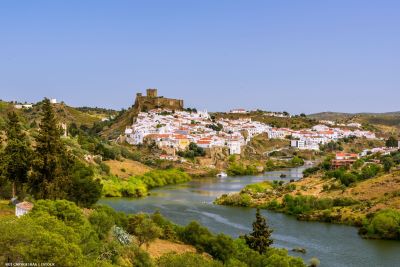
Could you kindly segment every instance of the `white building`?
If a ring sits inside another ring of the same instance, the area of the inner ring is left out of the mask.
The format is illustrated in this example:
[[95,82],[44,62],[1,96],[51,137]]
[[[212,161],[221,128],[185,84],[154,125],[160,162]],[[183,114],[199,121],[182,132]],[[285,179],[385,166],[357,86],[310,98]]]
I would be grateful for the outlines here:
[[237,154],[241,154],[241,142],[238,140],[229,140],[228,142],[227,140],[227,145],[229,149],[229,153],[230,155]]
[[26,214],[32,210],[33,206],[33,204],[29,202],[23,201],[25,202],[23,202],[16,204],[15,215],[18,217],[20,217]]
[[234,109],[230,110],[230,113],[243,114],[247,112],[245,109]]
[[57,104],[57,99],[53,98],[54,99],[50,99],[50,103],[53,104]]
[[29,109],[33,107],[33,105],[31,104],[17,104],[13,106],[17,109],[22,109],[26,108],[24,109]]

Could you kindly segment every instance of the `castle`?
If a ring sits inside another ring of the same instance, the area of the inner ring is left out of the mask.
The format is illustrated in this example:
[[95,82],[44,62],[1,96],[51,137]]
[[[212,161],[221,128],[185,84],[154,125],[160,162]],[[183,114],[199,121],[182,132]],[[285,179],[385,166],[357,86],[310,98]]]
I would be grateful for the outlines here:
[[143,96],[142,93],[137,93],[135,103],[135,108],[140,111],[146,112],[152,109],[158,108],[174,110],[182,110],[184,106],[183,100],[167,98],[165,98],[162,96],[158,96],[158,94],[157,89],[147,89],[146,92],[146,96]]

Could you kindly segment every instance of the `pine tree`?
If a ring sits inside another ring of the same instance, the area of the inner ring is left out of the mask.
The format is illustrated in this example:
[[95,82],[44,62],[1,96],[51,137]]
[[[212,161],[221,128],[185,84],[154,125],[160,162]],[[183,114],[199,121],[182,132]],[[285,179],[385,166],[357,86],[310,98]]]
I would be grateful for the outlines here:
[[76,202],[79,206],[89,207],[98,201],[101,194],[102,187],[99,181],[93,179],[93,173],[92,169],[77,160],[67,149],[61,138],[62,133],[49,100],[45,99],[42,105],[42,118],[39,133],[36,138],[35,157],[33,163],[32,174],[30,177],[30,188],[33,195],[38,199],[67,199]]
[[69,171],[73,164],[72,157],[67,152],[64,144],[61,139],[62,130],[59,126],[49,99],[45,98],[42,104],[42,119],[39,128],[39,133],[36,138],[35,157],[33,164],[33,172],[31,176],[30,183],[31,191],[36,198],[44,198],[55,199],[66,198],[66,193],[65,189],[69,187],[70,181],[68,177]]
[[244,237],[247,245],[252,249],[260,253],[261,254],[265,254],[269,246],[272,245],[273,241],[271,238],[271,235],[273,231],[267,224],[266,219],[260,214],[260,210],[258,208],[256,214],[256,219],[253,223],[253,232],[249,235],[245,235]]
[[7,144],[4,151],[4,155],[2,157],[3,169],[3,176],[12,183],[12,198],[23,193],[23,184],[27,182],[28,174],[31,164],[31,158],[32,152],[29,145],[29,142],[25,133],[23,132],[18,116],[15,112],[9,112],[8,115],[8,119],[6,128]]

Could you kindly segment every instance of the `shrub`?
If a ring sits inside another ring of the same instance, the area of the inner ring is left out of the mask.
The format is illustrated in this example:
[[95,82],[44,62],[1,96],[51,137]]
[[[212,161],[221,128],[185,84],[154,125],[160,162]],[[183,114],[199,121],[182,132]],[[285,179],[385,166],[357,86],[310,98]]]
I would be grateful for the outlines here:
[[380,211],[373,215],[371,219],[364,222],[364,226],[360,229],[360,233],[367,237],[387,239],[391,239],[400,240],[400,211],[388,209]]

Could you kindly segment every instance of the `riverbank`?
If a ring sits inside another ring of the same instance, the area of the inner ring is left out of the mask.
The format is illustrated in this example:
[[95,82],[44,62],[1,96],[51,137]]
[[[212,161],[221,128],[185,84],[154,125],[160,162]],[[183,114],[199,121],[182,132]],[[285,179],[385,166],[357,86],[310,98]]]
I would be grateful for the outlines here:
[[180,170],[176,169],[168,169],[166,170],[153,170],[145,173],[141,175],[132,176],[128,178],[123,179],[116,176],[108,176],[103,178],[101,182],[103,186],[102,192],[103,196],[110,197],[141,197],[145,196],[149,194],[148,192],[150,189],[174,184],[178,184],[190,181],[191,177],[186,173]]
[[284,183],[266,181],[244,187],[239,193],[225,194],[216,199],[215,203],[221,205],[248,207],[257,207],[296,216],[297,220],[324,222],[349,225],[359,227],[361,235],[368,238],[400,239],[400,172],[395,172],[360,182],[348,187],[341,186],[336,179],[330,179],[324,178],[320,175],[304,178],[294,182],[283,184]]
[[[212,204],[215,198],[223,194],[228,194],[236,192],[247,185],[261,182],[266,180],[271,181],[276,180],[288,182],[292,180],[299,180],[305,167],[264,173],[263,175],[253,176],[217,178],[213,177],[192,180],[187,183],[162,187],[151,190],[151,195],[145,198],[108,198],[100,200],[100,203],[108,205],[119,211],[129,214],[134,214],[140,212],[152,213],[158,210],[167,218],[178,225],[186,225],[193,221],[198,221],[214,233],[223,233],[235,238],[251,231],[251,224],[254,218],[255,209],[245,207],[236,207],[217,205]],[[362,239],[358,234],[356,228],[338,224],[300,221],[293,216],[288,215],[263,209],[260,213],[267,218],[268,223],[274,230],[272,236],[274,240],[274,246],[287,249],[290,255],[301,257],[307,263],[313,256],[321,260],[321,266],[333,267],[342,266],[395,266],[400,260],[400,242],[383,240],[376,240]],[[298,247],[306,249],[306,254],[295,252],[291,250]],[[280,174],[285,174],[287,178],[280,178]]]

